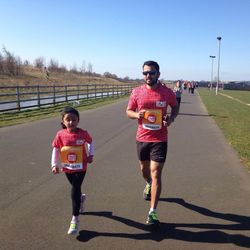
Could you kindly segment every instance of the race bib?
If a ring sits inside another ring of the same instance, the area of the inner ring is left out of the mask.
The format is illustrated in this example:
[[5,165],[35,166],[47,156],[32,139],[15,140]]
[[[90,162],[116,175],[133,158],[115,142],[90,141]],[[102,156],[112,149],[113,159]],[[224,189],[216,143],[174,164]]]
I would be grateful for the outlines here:
[[144,129],[153,130],[157,130],[161,129],[162,125],[162,111],[161,109],[157,109],[153,110],[147,110],[145,113],[142,121],[142,125]]
[[61,154],[61,164],[63,168],[66,168],[70,170],[79,170],[83,169],[83,146],[63,146],[61,149],[60,156]]

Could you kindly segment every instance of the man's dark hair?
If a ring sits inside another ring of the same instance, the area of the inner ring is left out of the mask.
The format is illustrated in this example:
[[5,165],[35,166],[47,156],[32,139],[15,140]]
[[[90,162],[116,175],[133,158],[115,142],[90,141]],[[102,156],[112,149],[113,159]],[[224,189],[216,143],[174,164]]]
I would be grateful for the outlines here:
[[143,67],[144,69],[145,64],[147,66],[151,66],[155,67],[155,68],[159,73],[160,69],[159,64],[157,62],[153,61],[146,61],[145,63],[144,61]]

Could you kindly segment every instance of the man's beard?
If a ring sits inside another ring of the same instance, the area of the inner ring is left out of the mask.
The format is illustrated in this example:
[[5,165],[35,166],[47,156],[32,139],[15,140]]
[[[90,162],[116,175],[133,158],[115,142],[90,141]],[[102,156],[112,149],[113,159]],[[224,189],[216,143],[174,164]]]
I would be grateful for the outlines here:
[[146,80],[145,83],[150,86],[154,86],[156,83],[157,85],[158,79],[154,79],[150,81],[152,82],[148,83]]

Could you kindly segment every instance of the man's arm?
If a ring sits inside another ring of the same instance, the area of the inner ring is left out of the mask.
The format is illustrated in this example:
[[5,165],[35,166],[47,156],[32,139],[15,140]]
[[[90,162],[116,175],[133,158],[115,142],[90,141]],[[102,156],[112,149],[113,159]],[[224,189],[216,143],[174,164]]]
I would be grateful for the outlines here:
[[167,119],[167,124],[169,127],[171,123],[174,122],[174,121],[178,115],[179,112],[178,105],[175,105],[177,106],[171,107],[171,111],[170,115]]

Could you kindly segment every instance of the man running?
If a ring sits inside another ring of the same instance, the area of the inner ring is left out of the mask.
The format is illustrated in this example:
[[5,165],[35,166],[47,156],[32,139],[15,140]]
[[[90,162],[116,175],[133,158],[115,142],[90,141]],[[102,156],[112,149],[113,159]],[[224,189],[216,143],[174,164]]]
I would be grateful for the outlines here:
[[[143,65],[143,70],[144,84],[133,89],[128,104],[126,112],[128,117],[132,119],[138,119],[138,127],[136,136],[137,152],[139,160],[139,163],[143,178],[146,180],[146,186],[143,192],[143,196],[145,200],[150,200],[150,208],[146,223],[149,224],[158,224],[159,222],[156,212],[157,205],[161,192],[161,179],[162,169],[166,159],[168,142],[167,128],[174,121],[178,114],[178,106],[175,95],[171,89],[167,87],[159,81],[160,71],[158,63],[154,61],[146,61]],[[171,112],[170,116],[167,116],[167,107],[171,106]]]

